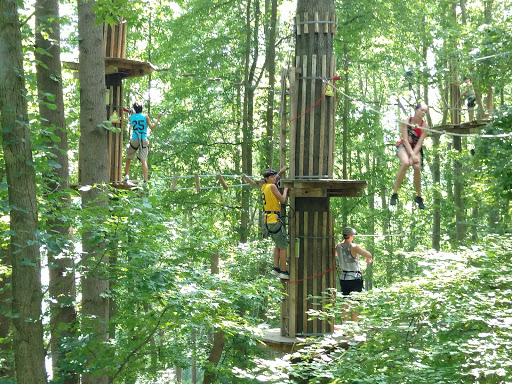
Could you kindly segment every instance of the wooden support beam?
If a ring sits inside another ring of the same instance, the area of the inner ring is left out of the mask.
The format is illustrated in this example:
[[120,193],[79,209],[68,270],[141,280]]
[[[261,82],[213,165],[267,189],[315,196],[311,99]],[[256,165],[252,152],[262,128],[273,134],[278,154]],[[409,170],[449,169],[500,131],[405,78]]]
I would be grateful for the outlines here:
[[305,110],[306,112],[307,88],[307,79],[308,73],[307,69],[308,65],[307,55],[304,55],[301,60],[302,60],[302,77],[301,81],[302,85],[302,89],[300,115],[300,131],[299,154],[299,166],[298,175],[303,177],[304,173],[305,139],[305,127],[306,117]]
[[221,174],[218,173],[216,176],[217,176],[217,178],[221,184],[223,186],[224,190],[228,190],[228,186],[225,181]]
[[[309,143],[308,171],[308,175],[314,175],[314,154],[317,148],[316,149],[314,141],[315,137],[315,115],[314,111],[310,111],[309,116]],[[317,56],[313,54],[311,57],[312,64],[311,77],[312,77],[311,82],[311,106],[316,100],[316,81],[315,77],[317,76]]]
[[[308,277],[310,272],[308,265],[309,263],[310,243],[308,226],[309,220],[309,212],[305,211],[303,214],[304,219],[304,223],[303,234],[304,232],[303,241],[304,245],[302,277],[304,279]],[[308,298],[308,284],[307,279],[302,285],[302,333],[308,333],[307,329],[308,329]]]
[[[290,129],[289,140],[289,156],[290,176],[294,178],[297,174],[296,161],[296,140],[297,118],[296,120],[298,106],[297,105],[298,96],[297,95],[297,91],[296,76],[297,72],[296,68],[292,68],[289,70],[290,94],[290,124],[289,131]],[[297,62],[299,59],[297,56]]]
[[245,174],[243,174],[241,175],[243,179],[253,187],[257,188],[258,186],[258,184]]
[[177,182],[178,178],[178,176],[176,173],[173,178],[173,180],[171,186],[171,192],[174,192],[176,189]]

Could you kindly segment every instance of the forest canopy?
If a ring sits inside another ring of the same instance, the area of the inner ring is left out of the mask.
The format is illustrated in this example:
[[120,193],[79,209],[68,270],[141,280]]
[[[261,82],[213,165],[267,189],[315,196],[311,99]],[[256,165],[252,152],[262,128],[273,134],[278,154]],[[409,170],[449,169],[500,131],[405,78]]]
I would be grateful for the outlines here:
[[[318,4],[335,9],[336,21],[324,20],[332,30],[333,76],[318,79],[318,87],[303,108],[321,115],[314,103],[328,100],[333,105],[332,180],[366,181],[362,195],[331,198],[327,207],[333,218],[332,246],[343,240],[341,230],[348,225],[357,229],[354,241],[372,253],[373,264],[362,263],[365,290],[353,300],[343,300],[339,291],[304,297],[315,304],[308,316],[334,324],[350,341],[342,346],[331,333],[299,338],[302,348],[289,354],[274,351],[262,341],[269,329],[281,329],[286,286],[271,274],[274,243],[262,234],[261,191],[248,182],[261,183],[264,169],[289,166],[293,120],[301,121],[291,107],[290,73],[297,73],[298,25],[314,28],[315,14],[295,14],[311,5],[307,0],[181,1],[0,1],[0,244],[0,384],[6,383],[390,383],[509,383],[511,375],[511,305],[512,93],[512,5],[509,0],[462,1],[359,1],[319,0]],[[402,121],[412,115],[419,101],[428,104],[421,185],[426,209],[417,209],[412,169],[408,170],[395,207],[389,203],[400,162],[395,155]],[[160,121],[149,137],[148,182],[144,184],[141,162],[132,161],[128,184],[123,182],[126,151],[134,128],[128,123],[134,102],[140,102],[151,123]],[[359,311],[359,322],[341,322],[347,301]],[[288,228],[295,218],[291,191],[283,220]],[[463,95],[470,78],[474,107]],[[120,43],[118,53],[104,51],[117,38]]]

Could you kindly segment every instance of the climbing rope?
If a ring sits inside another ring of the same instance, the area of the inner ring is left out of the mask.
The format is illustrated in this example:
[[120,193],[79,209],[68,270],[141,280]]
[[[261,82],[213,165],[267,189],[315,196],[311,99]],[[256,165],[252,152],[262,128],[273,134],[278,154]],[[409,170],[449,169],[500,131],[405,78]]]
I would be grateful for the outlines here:
[[296,280],[283,280],[283,282],[288,283],[295,283],[304,281],[320,276],[329,272],[335,269],[336,268],[336,264],[334,264],[334,266],[327,270],[319,273],[312,276],[309,276],[305,278]]

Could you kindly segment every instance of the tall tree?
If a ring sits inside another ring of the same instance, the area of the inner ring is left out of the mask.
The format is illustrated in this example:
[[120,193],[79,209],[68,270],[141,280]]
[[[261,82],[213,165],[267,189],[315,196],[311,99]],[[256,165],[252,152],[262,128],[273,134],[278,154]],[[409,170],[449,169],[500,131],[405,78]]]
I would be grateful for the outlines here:
[[[55,165],[47,176],[48,184],[47,200],[51,202],[54,219],[48,220],[48,230],[53,239],[48,246],[48,257],[50,281],[49,290],[52,311],[50,320],[51,328],[51,352],[54,377],[61,377],[59,371],[64,364],[60,362],[63,355],[62,348],[58,347],[61,339],[69,339],[73,332],[73,324],[76,320],[76,312],[73,304],[76,291],[73,259],[69,254],[69,250],[66,246],[69,242],[71,227],[65,220],[59,218],[59,212],[70,207],[70,196],[64,192],[69,186],[68,145],[64,110],[63,91],[61,73],[60,48],[59,0],[37,0],[35,6],[36,28],[36,48],[35,52],[38,89],[39,109],[42,125],[48,133],[47,138],[48,150]],[[78,375],[70,373],[62,378],[63,383],[77,383]]]
[[[269,86],[268,90],[266,118],[266,133],[267,139],[265,142],[265,165],[272,167],[273,163],[274,143],[274,128],[273,124],[274,114],[275,77],[276,65],[275,59],[276,55],[276,40],[277,18],[277,0],[265,0],[265,12],[267,19],[269,18],[269,22],[265,23],[266,49],[266,55],[265,60],[267,68]],[[279,168],[285,165],[280,163]]]
[[8,379],[14,376],[14,368],[12,362],[12,340],[10,340],[9,335],[11,322],[8,315],[11,311],[11,299],[12,293],[10,288],[11,284],[11,269],[12,263],[10,259],[10,255],[7,248],[2,245],[0,249],[0,270],[2,271],[0,274],[0,326],[0,358],[3,363],[0,367],[0,380]]
[[[254,100],[257,83],[255,83],[255,77],[257,62],[259,57],[258,40],[260,13],[259,0],[255,0],[254,7],[254,27],[251,12],[253,8],[251,0],[248,0],[246,7],[246,52],[245,59],[243,116],[242,129],[242,169],[245,174],[252,175],[253,147],[254,111]],[[244,187],[242,191],[241,233],[241,242],[246,242],[248,234],[250,192],[248,187]]]
[[[80,143],[81,153],[80,160],[81,184],[88,187],[82,189],[82,208],[88,210],[89,221],[83,225],[86,229],[82,236],[83,249],[82,264],[82,322],[82,331],[89,334],[92,345],[89,346],[88,367],[92,366],[96,351],[106,348],[108,337],[107,329],[109,320],[108,279],[107,274],[108,258],[103,246],[102,232],[97,230],[104,221],[106,199],[102,185],[108,181],[108,164],[107,131],[104,126],[106,118],[105,93],[105,72],[103,34],[102,25],[97,23],[96,15],[93,9],[96,1],[78,0],[79,61],[80,103]],[[88,372],[81,377],[84,384],[108,384],[108,376],[99,372]]]
[[42,294],[41,287],[41,268],[38,233],[38,215],[36,193],[35,170],[33,164],[23,64],[22,43],[17,2],[10,0],[0,0],[1,19],[0,24],[0,115],[1,133],[7,179],[10,210],[10,246],[9,251],[12,262],[12,283],[13,341],[17,384],[47,383],[46,371],[44,363],[45,357],[41,311]]

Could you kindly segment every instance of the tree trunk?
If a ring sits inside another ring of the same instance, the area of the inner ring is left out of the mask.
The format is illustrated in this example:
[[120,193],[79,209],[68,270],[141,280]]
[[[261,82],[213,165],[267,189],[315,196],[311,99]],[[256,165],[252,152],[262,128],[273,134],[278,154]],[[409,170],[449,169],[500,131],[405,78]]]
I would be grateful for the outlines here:
[[12,262],[10,259],[10,255],[7,249],[0,248],[0,269],[5,271],[0,276],[0,304],[6,312],[0,311],[0,341],[0,359],[3,363],[0,367],[0,382],[4,380],[8,381],[14,378],[15,370],[14,372],[13,346],[8,337],[11,323],[10,318],[4,315],[11,312],[11,301],[12,293],[9,287],[12,283],[11,278]]
[[[348,97],[343,97],[343,114],[342,118],[343,140],[342,154],[343,168],[342,176],[346,181],[348,178],[348,174],[347,170],[348,166],[348,155],[347,151],[348,135],[348,114],[350,101]],[[348,49],[347,44],[343,44],[343,75],[344,93],[348,95],[349,93],[349,66]]]
[[[455,210],[456,230],[456,249],[464,242],[466,232],[465,217],[465,206],[463,196],[464,192],[463,181],[464,180],[462,163],[459,159],[455,159],[454,162],[454,195]],[[454,149],[458,151],[459,155],[462,151],[462,141],[460,136],[453,136],[453,143]]]
[[9,199],[10,211],[10,246],[9,251],[12,262],[12,312],[17,315],[12,319],[16,378],[18,384],[47,383],[41,314],[42,293],[41,288],[41,268],[39,248],[40,244],[37,237],[38,225],[35,173],[33,164],[23,65],[22,43],[17,5],[16,1],[0,0],[0,13],[2,17],[2,27],[0,31],[0,57],[2,61],[0,65],[0,121]]
[[[59,5],[58,0],[37,0],[35,9],[36,23],[36,50],[37,74],[39,108],[42,126],[48,128],[59,140],[55,142],[49,141],[48,151],[52,153],[54,161],[61,166],[53,169],[48,176],[48,190],[52,193],[66,190],[69,186],[68,161],[67,153],[68,147],[61,77],[60,46]],[[52,332],[51,337],[51,352],[54,377],[60,377],[59,371],[63,365],[60,360],[63,355],[59,347],[59,341],[63,338],[69,339],[72,335],[72,325],[76,320],[76,312],[73,303],[76,292],[74,270],[74,262],[67,249],[60,249],[59,244],[65,244],[70,235],[71,229],[70,225],[59,218],[58,212],[70,207],[70,196],[62,193],[53,207],[56,219],[51,220],[47,223],[52,234],[58,234],[51,243],[49,247],[50,280],[49,293],[52,299],[50,324]],[[66,371],[66,378],[62,378],[64,384],[78,383],[78,375]],[[62,322],[66,327],[59,326]]]
[[[254,39],[251,44],[251,17],[252,1],[248,0],[246,11],[246,56],[245,60],[244,89],[243,121],[242,128],[242,172],[248,175],[252,175],[253,170],[252,163],[253,159],[252,154],[253,138],[254,91],[256,86],[254,83],[255,71],[258,58],[258,42],[259,20],[259,0],[256,1],[254,6],[255,12],[254,25]],[[242,192],[241,234],[240,241],[246,243],[248,236],[250,196],[250,187],[243,187]],[[252,59],[251,63],[251,45],[253,50]]]
[[[222,330],[218,330],[220,331],[215,332],[213,338],[213,344],[208,358],[208,362],[215,366],[219,363],[222,354],[225,341],[224,334]],[[211,274],[220,274],[219,261],[219,254],[218,252],[214,254],[212,254],[211,260]],[[213,382],[216,378],[216,374],[207,368],[204,377],[203,384],[209,384]]]
[[[315,183],[321,178],[333,178],[334,150],[335,97],[326,96],[325,78],[332,82],[335,69],[335,59],[333,53],[333,43],[336,30],[336,15],[333,0],[310,1],[300,0],[297,2],[296,21],[296,46],[293,72],[290,72],[290,101],[292,117],[301,116],[290,127],[290,179],[308,178]],[[292,189],[290,197],[290,206],[295,212],[295,219],[289,222],[289,238],[301,240],[292,252],[298,251],[298,257],[288,256],[288,266],[291,280],[301,280],[301,284],[283,284],[284,297],[281,307],[281,335],[294,337],[298,334],[306,335],[332,332],[334,324],[324,319],[311,319],[309,310],[314,305],[309,296],[322,296],[327,290],[336,287],[335,270],[329,268],[334,263],[334,219],[330,210],[330,198],[324,195],[310,195]],[[322,277],[318,279],[308,278],[318,273],[322,273]],[[292,188],[298,184],[294,181]]]
[[[273,122],[274,116],[274,102],[275,74],[276,62],[275,64],[276,48],[275,46],[276,42],[277,13],[277,0],[266,0],[265,5],[266,11],[266,15],[270,17],[270,22],[265,24],[266,28],[266,59],[268,76],[269,88],[267,103],[266,120],[266,131],[265,154],[265,162],[264,166],[271,167],[273,166],[274,141],[274,126]],[[279,170],[284,164],[279,164]]]
[[[91,333],[96,336],[92,338],[90,347],[91,351],[107,347],[108,336],[109,306],[106,294],[109,287],[107,277],[108,257],[95,229],[102,224],[106,205],[105,194],[100,186],[108,181],[108,165],[107,130],[101,126],[106,119],[105,92],[105,74],[103,32],[102,24],[96,26],[96,17],[93,8],[95,1],[78,1],[79,56],[80,102],[80,126],[81,134],[80,141],[81,149],[80,164],[82,185],[91,186],[82,192],[82,205],[84,210],[90,210],[90,221],[84,224],[86,228],[82,236],[83,249],[82,304],[83,321],[82,330],[83,334]],[[100,372],[89,372],[82,377],[82,384],[108,384],[108,377]],[[94,358],[94,351],[88,357],[87,366]]]

